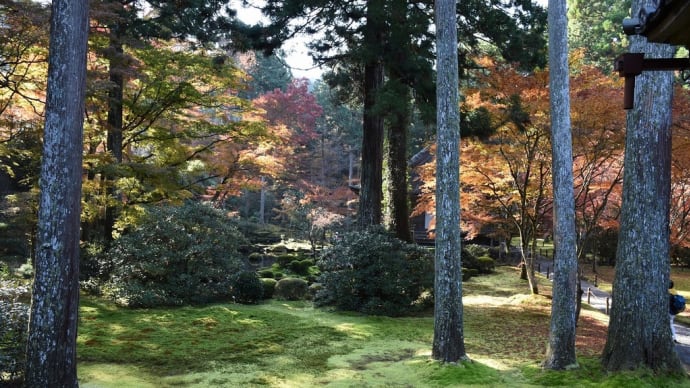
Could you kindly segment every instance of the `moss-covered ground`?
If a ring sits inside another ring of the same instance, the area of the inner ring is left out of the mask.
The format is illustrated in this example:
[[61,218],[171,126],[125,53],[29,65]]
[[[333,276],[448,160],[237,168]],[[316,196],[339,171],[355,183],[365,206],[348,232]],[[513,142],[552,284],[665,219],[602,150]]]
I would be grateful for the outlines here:
[[548,332],[550,308],[550,282],[541,278],[541,296],[530,296],[514,267],[499,267],[494,275],[473,278],[464,283],[464,332],[467,352],[472,361],[454,365],[442,365],[429,359],[434,327],[431,312],[416,317],[400,318],[375,317],[313,308],[309,302],[290,302],[272,301],[258,305],[218,304],[208,306],[133,310],[121,309],[99,299],[83,297],[78,338],[79,378],[81,387],[305,387],[319,386],[340,387],[538,387],[542,386],[613,387],[675,387],[690,386],[688,379],[635,372],[608,375],[602,371],[597,360],[605,341],[607,318],[603,313],[584,308],[578,328],[577,351],[581,368],[566,372],[547,372],[540,367],[544,356]]

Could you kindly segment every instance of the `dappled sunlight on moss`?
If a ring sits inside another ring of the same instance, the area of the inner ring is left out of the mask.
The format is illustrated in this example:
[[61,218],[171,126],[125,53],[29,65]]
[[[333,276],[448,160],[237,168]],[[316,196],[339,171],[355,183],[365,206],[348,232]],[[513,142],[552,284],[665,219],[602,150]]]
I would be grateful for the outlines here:
[[357,325],[349,323],[343,323],[335,326],[335,329],[341,332],[345,333],[353,338],[358,339],[365,339],[371,337],[372,333],[368,330],[366,330],[366,327],[361,325]]
[[[465,347],[472,362],[445,365],[430,359],[434,321],[432,315],[404,318],[374,317],[313,307],[310,302],[286,302],[273,300],[257,305],[218,304],[210,306],[131,310],[116,308],[86,298],[83,302],[78,341],[79,375],[81,387],[119,388],[124,387],[290,387],[487,387],[567,386],[598,387],[612,381],[634,384],[609,386],[657,386],[680,387],[675,379],[655,380],[637,375],[618,378],[603,376],[596,361],[605,341],[607,317],[600,312],[583,308],[577,335],[577,356],[584,359],[582,370],[554,373],[541,370],[548,338],[550,310],[549,296],[530,296],[512,268],[497,269],[496,275],[479,277],[467,290],[471,291],[463,298]],[[475,290],[485,288],[490,289],[495,283],[513,289],[512,296],[503,291],[483,293]],[[651,380],[661,385],[649,385]],[[546,295],[551,289],[544,287]]]

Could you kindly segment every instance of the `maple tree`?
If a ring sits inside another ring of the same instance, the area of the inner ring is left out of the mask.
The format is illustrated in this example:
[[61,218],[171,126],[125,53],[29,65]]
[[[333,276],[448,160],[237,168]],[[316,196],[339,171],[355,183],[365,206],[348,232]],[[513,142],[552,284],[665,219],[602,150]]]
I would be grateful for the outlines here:
[[[296,79],[291,82],[284,91],[277,89],[262,95],[254,100],[254,105],[261,110],[260,116],[265,121],[276,140],[262,149],[262,157],[272,160],[273,168],[271,177],[284,183],[288,181],[300,188],[308,187],[299,183],[312,181],[314,176],[309,153],[314,147],[318,134],[316,130],[317,121],[323,112],[314,95],[309,92],[309,81],[305,79]],[[265,185],[261,184],[260,189],[265,191]]]
[[672,260],[678,263],[686,264],[690,262],[690,197],[690,151],[690,102],[690,95],[686,89],[678,85],[674,91],[672,152],[671,169],[670,235],[672,250]]
[[[551,200],[550,166],[551,162],[549,113],[546,71],[539,71],[526,75],[507,65],[488,60],[477,60],[482,67],[473,80],[475,87],[466,89],[463,107],[468,136],[463,138],[461,158],[463,190],[462,203],[463,212],[462,227],[467,240],[481,234],[504,241],[515,235],[521,237],[521,249],[525,260],[530,260],[530,252],[537,251],[536,238],[550,234]],[[623,113],[619,106],[622,90],[620,80],[605,76],[599,69],[583,64],[581,53],[576,52],[571,58],[571,93],[576,216],[578,256],[583,261],[587,252],[594,250],[593,239],[608,230],[616,230],[620,200],[622,157],[622,141],[624,134]],[[416,205],[415,213],[432,210],[434,205],[433,190],[435,183],[433,163],[419,168],[423,193]]]
[[46,83],[45,75],[47,71],[49,11],[44,5],[14,1],[1,1],[0,11],[13,17],[3,18],[3,22],[0,26],[0,174],[9,177],[9,182],[26,189],[36,184],[38,177],[38,164],[35,157],[40,152]]
[[[123,151],[120,162],[107,148],[110,113],[107,108],[109,96],[107,63],[94,54],[90,59],[92,89],[87,102],[87,125],[85,130],[86,166],[84,231],[90,236],[90,228],[103,227],[103,208],[116,207],[122,215],[116,225],[120,230],[132,221],[126,211],[131,210],[137,213],[136,205],[164,201],[177,201],[198,195],[208,186],[227,186],[231,174],[237,171],[237,164],[243,162],[239,152],[242,146],[257,137],[266,136],[264,126],[258,121],[238,120],[243,111],[249,110],[249,102],[237,97],[237,92],[242,86],[244,78],[239,70],[217,53],[203,50],[177,50],[173,44],[159,41],[156,45],[127,50],[127,55],[134,60],[122,93],[123,122],[121,126]],[[111,195],[112,191],[118,191],[118,198]]]
[[[623,161],[623,147],[625,132],[624,112],[620,109],[621,87],[620,80],[607,76],[595,67],[581,64],[581,56],[575,54],[573,70],[572,126],[573,134],[575,191],[577,230],[577,255],[580,262],[584,261],[588,252],[598,254],[597,249],[593,242],[597,234],[604,230],[616,230],[618,226],[618,216],[620,207]],[[592,265],[596,266],[596,260],[592,260]]]
[[[469,91],[466,103],[485,108],[494,116],[496,131],[491,142],[476,142],[463,149],[463,154],[468,154],[465,177],[480,184],[473,186],[476,191],[468,194],[472,203],[471,209],[483,209],[484,214],[510,221],[520,240],[520,248],[523,264],[523,276],[528,279],[532,293],[539,293],[534,274],[534,255],[529,252],[536,252],[536,236],[551,228],[546,223],[546,215],[551,213],[551,191],[550,124],[548,120],[548,72],[539,70],[530,77],[525,77],[513,68],[500,64],[478,77],[488,88],[477,91]],[[490,163],[486,163],[486,154],[498,155]]]

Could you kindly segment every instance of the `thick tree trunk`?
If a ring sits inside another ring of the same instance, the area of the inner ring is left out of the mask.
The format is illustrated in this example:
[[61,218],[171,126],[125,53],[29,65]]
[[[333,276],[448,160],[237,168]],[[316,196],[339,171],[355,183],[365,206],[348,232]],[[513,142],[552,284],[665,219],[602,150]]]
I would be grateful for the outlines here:
[[382,115],[375,110],[379,91],[383,83],[383,66],[379,50],[382,39],[383,0],[368,0],[367,5],[367,25],[365,31],[365,42],[370,53],[367,58],[364,69],[364,103],[361,178],[361,183],[358,218],[360,227],[364,228],[371,225],[377,225],[381,223],[382,211],[382,189],[383,143],[384,131]]
[[[636,79],[635,107],[628,112],[624,166],[623,194],[618,247],[616,255],[616,275],[613,286],[613,299],[607,340],[602,359],[603,367],[610,371],[646,368],[666,372],[679,372],[683,371],[672,341],[669,320],[667,290],[670,276],[669,243],[670,162],[671,148],[671,110],[673,79],[673,72],[645,72]],[[668,45],[648,44],[644,38],[632,37],[631,52],[644,52],[647,58],[667,58],[673,56],[674,48]],[[639,3],[633,10],[634,15],[640,7]]]
[[436,0],[435,5],[436,41],[437,47],[437,128],[436,216],[435,289],[434,335],[432,353],[434,359],[444,362],[456,362],[467,359],[464,342],[463,323],[461,252],[459,180],[459,112],[456,13],[454,0]]
[[575,350],[576,328],[577,268],[577,255],[575,221],[572,143],[570,111],[566,0],[549,0],[548,9],[549,42],[550,95],[552,138],[552,162],[554,199],[553,203],[554,253],[554,269],[552,307],[548,348],[544,365],[546,369],[562,370],[578,366]]
[[41,171],[38,223],[38,238],[27,350],[25,383],[27,387],[78,387],[76,369],[76,341],[79,291],[78,278],[83,129],[87,39],[88,33],[88,2],[84,0],[53,0],[52,13],[44,143]]

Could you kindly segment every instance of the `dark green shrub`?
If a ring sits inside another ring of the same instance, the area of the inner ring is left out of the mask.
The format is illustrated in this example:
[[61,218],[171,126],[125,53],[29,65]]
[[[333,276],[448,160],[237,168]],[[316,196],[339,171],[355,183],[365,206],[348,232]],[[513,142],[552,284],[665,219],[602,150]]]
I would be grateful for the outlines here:
[[263,287],[263,299],[270,299],[273,297],[277,283],[278,283],[275,279],[269,278],[263,278],[259,280],[261,280]]
[[33,277],[34,273],[34,269],[31,263],[28,262],[23,264],[16,270],[16,274],[20,276],[25,279],[29,279]]
[[295,260],[296,258],[295,256],[288,254],[282,254],[278,256],[277,255],[276,262],[279,266],[287,269],[291,262]]
[[238,220],[237,226],[241,233],[250,241],[254,244],[273,244],[281,242],[281,234],[282,232],[279,227],[269,224],[263,224],[246,220]]
[[477,244],[470,244],[463,247],[464,252],[462,253],[467,253],[473,256],[474,257],[479,257],[488,255],[488,248],[485,247]]
[[88,283],[98,282],[102,282],[108,279],[113,270],[112,263],[103,259],[105,252],[105,245],[100,242],[89,242],[81,245],[80,248],[79,275],[80,281]]
[[304,299],[307,293],[308,289],[308,283],[304,279],[296,278],[285,278],[278,281],[275,288],[274,297],[281,300],[299,300]]
[[314,299],[314,298],[319,291],[323,289],[323,285],[320,283],[313,283],[309,285],[308,290],[308,298],[310,299]]
[[235,302],[246,304],[256,304],[264,297],[264,285],[258,276],[256,272],[250,271],[243,271],[233,276],[232,282],[231,295]]
[[491,257],[487,256],[482,256],[477,258],[478,272],[482,274],[488,274],[493,272],[495,266],[495,262],[494,261]]
[[30,302],[30,288],[15,281],[2,281],[0,283],[0,386],[18,383],[23,377],[25,365],[25,348],[28,335],[28,326]]
[[11,272],[9,266],[9,265],[4,262],[0,262],[0,280],[5,280],[10,278],[11,276]]
[[273,271],[269,269],[265,269],[258,271],[259,278],[269,278],[273,279],[275,276]]
[[423,248],[398,240],[381,228],[377,227],[364,231],[346,233],[331,247],[325,250],[318,264],[321,271],[318,281],[324,287],[316,294],[315,301],[316,306],[331,305],[342,310],[358,311],[369,314],[397,316],[410,313],[415,310],[415,302],[425,290],[433,289],[434,262],[428,251]]
[[466,281],[471,279],[471,278],[479,275],[479,271],[476,269],[463,267],[462,269],[462,273],[463,281]]
[[279,280],[283,278],[284,277],[284,273],[279,271],[275,271],[274,274],[274,279]]
[[261,265],[263,260],[263,256],[262,254],[257,252],[252,252],[248,257],[248,261],[250,265],[255,266],[259,266]]
[[294,260],[289,264],[288,268],[296,274],[305,276],[309,274],[310,267],[314,266],[313,260],[307,259],[302,260]]
[[120,304],[133,307],[146,307],[160,305],[176,305],[205,303],[213,301],[227,300],[230,296],[231,284],[231,275],[239,271],[241,264],[237,248],[246,241],[223,213],[203,204],[189,202],[182,206],[153,206],[148,209],[138,226],[115,241],[103,259],[114,269],[103,289],[104,294]]

